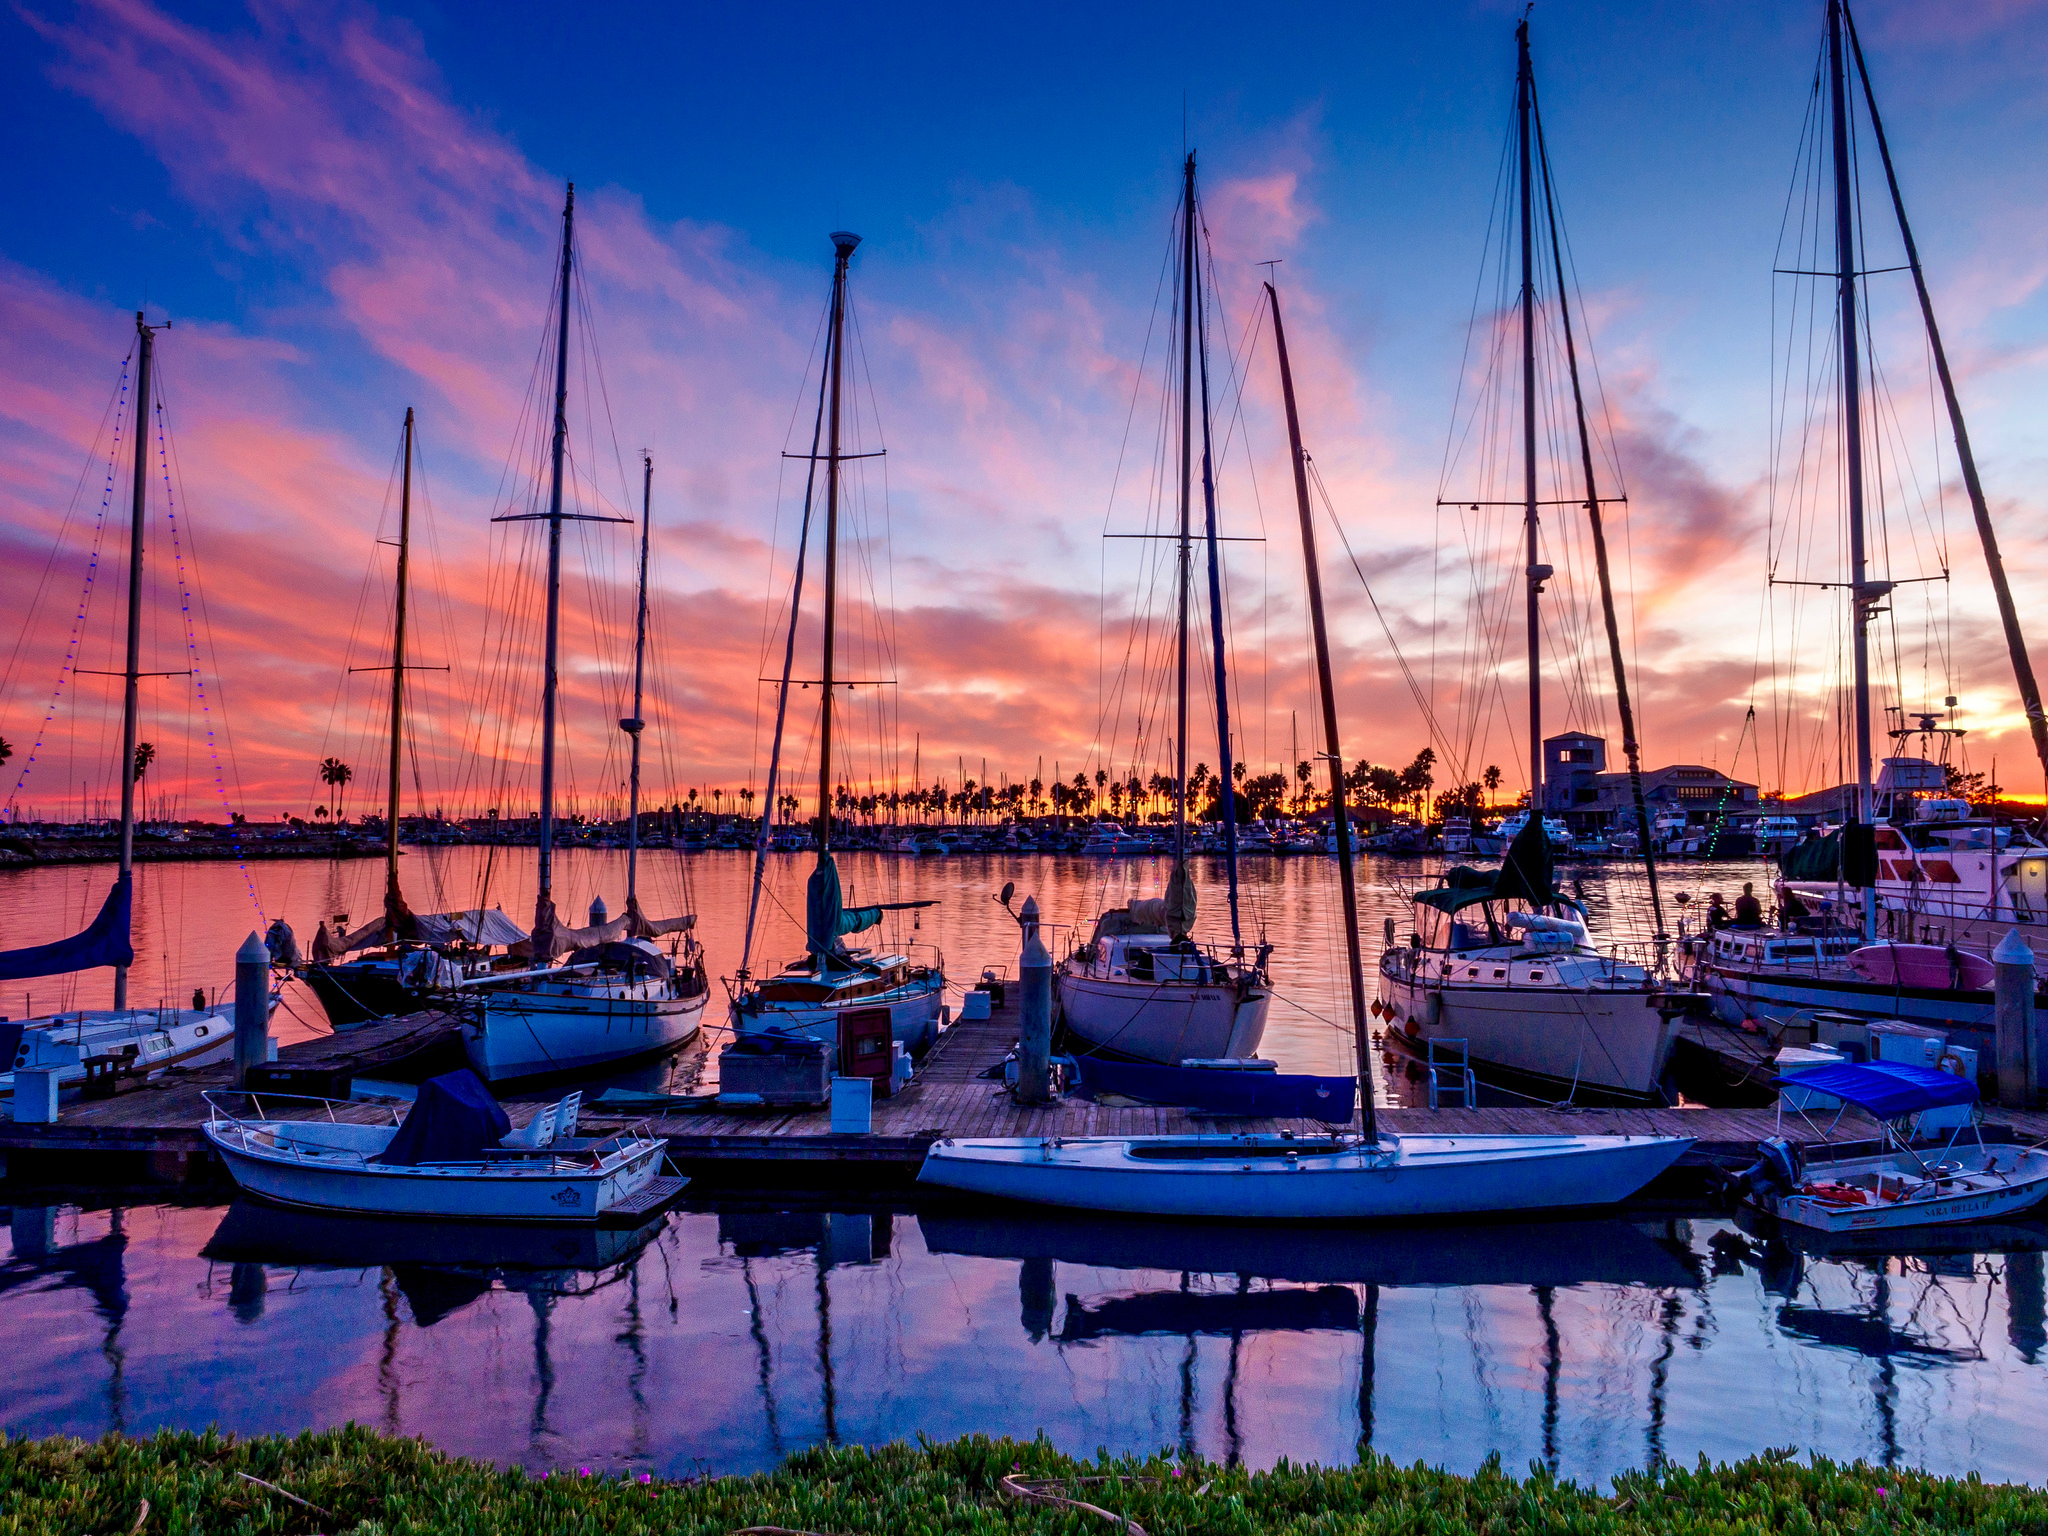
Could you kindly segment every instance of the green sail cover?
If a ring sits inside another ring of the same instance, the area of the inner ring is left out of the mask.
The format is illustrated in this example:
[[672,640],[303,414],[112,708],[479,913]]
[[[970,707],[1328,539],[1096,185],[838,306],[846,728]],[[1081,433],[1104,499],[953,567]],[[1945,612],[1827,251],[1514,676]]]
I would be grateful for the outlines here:
[[1494,873],[1460,865],[1447,872],[1445,886],[1418,893],[1414,899],[1448,913],[1482,901],[1511,900],[1526,902],[1534,911],[1561,899],[1555,885],[1549,838],[1540,817],[1532,816],[1507,849],[1502,867]]
[[879,925],[884,909],[880,906],[845,908],[836,862],[828,853],[821,857],[807,884],[806,911],[807,951],[830,959],[844,961],[849,959],[840,938]]
[[1781,873],[1786,880],[1831,881],[1837,879],[1841,871],[1841,833],[1834,832],[1815,837],[1809,837],[1784,851],[1780,858]]

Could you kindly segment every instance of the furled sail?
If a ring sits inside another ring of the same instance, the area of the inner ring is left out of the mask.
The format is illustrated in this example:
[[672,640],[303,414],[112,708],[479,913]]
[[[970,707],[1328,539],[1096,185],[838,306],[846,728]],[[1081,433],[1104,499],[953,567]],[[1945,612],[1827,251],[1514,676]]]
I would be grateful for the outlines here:
[[1524,899],[1535,909],[1557,901],[1550,839],[1542,816],[1533,812],[1507,848],[1502,867],[1494,881],[1493,898],[1500,900]]
[[103,966],[128,966],[134,957],[131,941],[132,877],[125,875],[118,878],[93,923],[76,935],[53,942],[0,953],[0,982],[67,974]]
[[1186,939],[1192,931],[1197,913],[1197,892],[1192,874],[1185,862],[1177,860],[1169,879],[1164,899],[1165,926],[1170,938],[1176,942]]
[[885,909],[880,905],[852,908],[845,907],[836,863],[828,853],[823,855],[809,878],[806,899],[806,942],[809,953],[840,960],[848,958],[840,938],[878,925]]
[[629,895],[625,915],[627,936],[637,938],[655,938],[688,931],[694,928],[696,920],[695,914],[686,914],[675,918],[649,919],[640,905],[638,894]]

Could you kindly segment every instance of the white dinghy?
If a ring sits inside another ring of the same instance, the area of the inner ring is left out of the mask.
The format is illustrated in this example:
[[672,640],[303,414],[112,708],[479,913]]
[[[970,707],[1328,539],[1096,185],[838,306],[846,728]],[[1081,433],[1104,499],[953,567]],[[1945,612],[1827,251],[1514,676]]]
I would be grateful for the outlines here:
[[336,1109],[361,1111],[364,1106],[291,1098],[294,1108],[316,1103],[325,1111],[321,1118],[280,1118],[264,1115],[263,1098],[284,1101],[288,1096],[248,1095],[254,1113],[239,1114],[208,1093],[211,1116],[203,1131],[242,1193],[286,1206],[354,1214],[492,1221],[589,1223],[604,1220],[638,1222],[670,1201],[685,1181],[661,1175],[664,1140],[637,1130],[586,1140],[574,1136],[580,1093],[544,1108],[517,1133],[478,1077],[465,1070],[428,1080],[402,1117],[394,1110],[388,1123],[367,1124],[340,1118]]
[[1136,1136],[1112,1138],[1031,1137],[940,1140],[931,1146],[919,1173],[919,1182],[977,1194],[1077,1209],[1219,1219],[1364,1220],[1486,1215],[1611,1205],[1628,1198],[1670,1167],[1692,1144],[1692,1138],[1540,1135],[1408,1136],[1380,1133],[1376,1120],[1350,824],[1304,455],[1277,294],[1268,283],[1292,451],[1329,769],[1363,1128],[1363,1135]]
[[[1864,1110],[1882,1126],[1884,1150],[1872,1155],[1825,1159],[1781,1136],[1762,1143],[1760,1161],[1742,1176],[1737,1188],[1751,1205],[1784,1223],[1826,1234],[1889,1231],[1965,1223],[2011,1216],[2048,1199],[2048,1153],[2033,1147],[1984,1144],[1976,1122],[1977,1086],[1967,1078],[1903,1062],[1842,1063],[1779,1077],[1779,1084],[1798,1090],[1797,1113],[1812,1126],[1815,1110],[1836,1107],[1835,1122],[1819,1130],[1822,1149],[1849,1104]],[[1935,1112],[1967,1106],[1967,1117],[1938,1149],[1914,1148],[1909,1137]]]

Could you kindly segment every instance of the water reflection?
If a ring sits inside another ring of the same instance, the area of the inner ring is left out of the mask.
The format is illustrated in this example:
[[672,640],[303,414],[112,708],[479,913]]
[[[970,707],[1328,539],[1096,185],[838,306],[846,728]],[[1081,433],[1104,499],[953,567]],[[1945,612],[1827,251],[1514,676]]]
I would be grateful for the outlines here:
[[1346,1461],[1361,1447],[1468,1469],[1489,1452],[1596,1481],[1630,1468],[1796,1442],[1827,1454],[2023,1478],[2039,1475],[2030,1426],[2048,1406],[2045,1226],[2022,1222],[1904,1252],[1807,1253],[1719,1218],[1568,1221],[1438,1229],[1286,1231],[778,1200],[684,1211],[634,1232],[504,1231],[320,1217],[253,1207],[16,1205],[0,1275],[11,1375],[0,1427],[21,1434],[215,1423],[244,1434],[357,1419],[507,1462],[682,1471],[757,1469],[806,1444],[1043,1430],[1067,1450],[1182,1448],[1222,1460]]

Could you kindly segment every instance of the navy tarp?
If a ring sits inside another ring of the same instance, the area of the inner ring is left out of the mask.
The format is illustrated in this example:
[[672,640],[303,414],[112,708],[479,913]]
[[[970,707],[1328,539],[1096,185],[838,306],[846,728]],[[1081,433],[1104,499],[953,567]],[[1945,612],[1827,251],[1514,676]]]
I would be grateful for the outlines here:
[[0,953],[0,981],[7,981],[70,974],[98,967],[131,965],[134,957],[130,937],[132,877],[118,877],[98,915],[87,928],[72,937],[40,945]]
[[1823,1066],[1776,1078],[1776,1084],[1822,1093],[1857,1105],[1882,1121],[1930,1109],[1976,1102],[1979,1096],[1975,1082],[1954,1074],[1904,1063],[1879,1061],[1865,1064],[1847,1063]]
[[393,1166],[416,1166],[428,1162],[473,1161],[510,1131],[510,1120],[482,1081],[466,1068],[426,1080],[420,1087],[415,1101],[386,1150],[372,1161]]
[[1077,1091],[1087,1096],[1108,1093],[1152,1103],[1176,1105],[1236,1116],[1313,1119],[1328,1124],[1348,1124],[1354,1111],[1357,1084],[1353,1078],[1148,1064],[1087,1057],[1077,1060]]
[[876,925],[882,920],[883,907],[845,908],[836,864],[829,853],[822,856],[807,882],[806,905],[807,950],[811,953],[842,961],[848,957],[840,938]]

